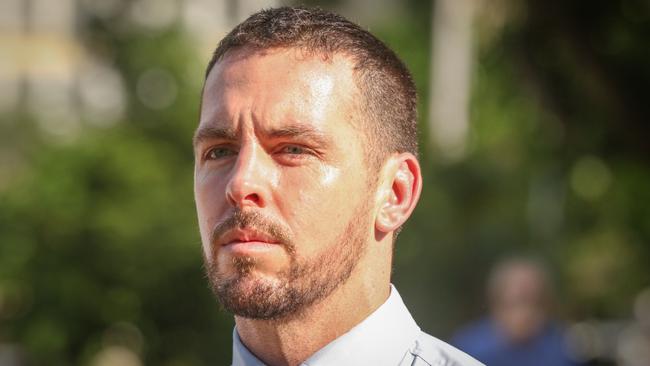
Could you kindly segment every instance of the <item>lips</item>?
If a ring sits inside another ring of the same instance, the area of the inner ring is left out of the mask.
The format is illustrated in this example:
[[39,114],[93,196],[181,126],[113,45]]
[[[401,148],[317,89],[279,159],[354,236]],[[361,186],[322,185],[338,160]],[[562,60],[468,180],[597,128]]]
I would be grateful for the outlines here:
[[245,229],[235,229],[230,231],[225,234],[220,242],[222,246],[226,246],[236,244],[265,244],[269,245],[274,244],[278,244],[280,243],[269,235],[255,230]]
[[220,254],[223,258],[236,257],[256,257],[273,258],[278,257],[281,253],[285,253],[285,247],[277,240],[265,233],[249,229],[234,229],[229,231],[218,241]]

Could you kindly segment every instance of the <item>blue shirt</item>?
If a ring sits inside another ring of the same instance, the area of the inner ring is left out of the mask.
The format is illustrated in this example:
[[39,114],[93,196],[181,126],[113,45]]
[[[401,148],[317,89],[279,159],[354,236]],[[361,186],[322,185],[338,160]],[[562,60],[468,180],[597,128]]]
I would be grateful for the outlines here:
[[[479,362],[442,341],[421,331],[408,311],[396,289],[391,284],[391,292],[387,301],[360,323],[344,334],[330,343],[303,362],[300,366],[347,366],[371,365],[422,366],[481,366]],[[233,366],[266,366],[259,359],[248,350],[241,341],[235,328],[233,335]]]
[[570,358],[566,349],[565,339],[559,327],[549,324],[536,336],[527,342],[519,344],[514,344],[508,341],[492,320],[484,319],[463,329],[454,338],[452,343],[457,347],[490,366],[575,366],[579,364]]

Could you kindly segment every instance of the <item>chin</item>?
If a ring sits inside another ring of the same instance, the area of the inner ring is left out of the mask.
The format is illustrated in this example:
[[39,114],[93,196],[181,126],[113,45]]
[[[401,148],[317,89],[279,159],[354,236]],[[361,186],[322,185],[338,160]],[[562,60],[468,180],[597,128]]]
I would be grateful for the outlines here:
[[245,274],[240,274],[220,279],[211,280],[213,290],[224,309],[240,317],[265,320],[280,319],[285,318],[292,314],[296,314],[303,303],[297,300],[296,292],[292,290],[286,281],[266,275],[257,273],[253,270]]

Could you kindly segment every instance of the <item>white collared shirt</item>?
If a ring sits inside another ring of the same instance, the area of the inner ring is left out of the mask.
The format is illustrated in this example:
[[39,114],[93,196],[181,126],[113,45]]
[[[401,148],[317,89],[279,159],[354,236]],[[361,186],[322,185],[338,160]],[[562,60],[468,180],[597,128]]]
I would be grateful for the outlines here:
[[[479,366],[483,364],[444,342],[421,331],[408,311],[395,287],[391,285],[390,297],[376,310],[360,323],[318,351],[300,365],[305,366],[387,365],[394,366]],[[233,334],[233,366],[267,366],[248,350],[241,341],[235,327]]]

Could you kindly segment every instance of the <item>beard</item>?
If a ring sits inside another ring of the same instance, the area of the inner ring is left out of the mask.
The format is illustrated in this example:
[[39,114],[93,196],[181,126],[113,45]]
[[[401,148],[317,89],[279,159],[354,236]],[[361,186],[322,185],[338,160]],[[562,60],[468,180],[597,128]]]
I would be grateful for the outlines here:
[[[246,318],[266,320],[280,320],[301,314],[304,310],[328,296],[349,278],[365,249],[367,230],[370,221],[369,198],[358,206],[344,229],[333,243],[328,243],[321,252],[311,258],[299,258],[296,253],[296,244],[291,241],[287,230],[281,225],[255,212],[245,212],[238,209],[227,219],[215,227],[212,236],[212,262],[210,263],[204,258],[207,277],[214,293],[224,309],[238,316]],[[216,239],[224,233],[235,228],[251,228],[269,235],[284,248],[290,259],[288,269],[279,273],[273,278],[259,277],[252,273],[256,265],[256,257],[234,257],[232,263],[236,273],[226,274],[218,267]]]

